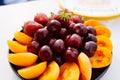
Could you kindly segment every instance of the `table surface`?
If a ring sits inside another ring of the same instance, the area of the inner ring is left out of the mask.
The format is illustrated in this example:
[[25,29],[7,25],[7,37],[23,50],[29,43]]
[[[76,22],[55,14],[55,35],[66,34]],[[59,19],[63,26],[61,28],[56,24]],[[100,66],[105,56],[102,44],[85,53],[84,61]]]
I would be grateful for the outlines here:
[[[59,10],[58,1],[56,0],[39,0],[35,1],[32,1],[24,3],[14,4],[12,5],[0,6],[0,80],[22,80],[15,75],[10,66],[8,62],[7,56],[8,52],[7,40],[10,39],[12,39],[15,31],[17,31],[21,30],[21,26],[23,25],[25,21],[32,20],[33,20],[34,15],[36,15],[36,13],[43,12],[44,12],[49,15],[51,11],[52,12],[57,12]],[[120,18],[115,18],[117,19],[107,20],[101,21],[103,25],[104,24],[111,30],[112,34],[111,38],[113,45],[113,59],[111,64],[110,67],[107,72],[100,80],[119,80],[120,78],[119,73],[120,75],[120,51],[119,47],[120,43],[120,36],[119,38],[120,30],[120,25],[119,27],[120,22]]]

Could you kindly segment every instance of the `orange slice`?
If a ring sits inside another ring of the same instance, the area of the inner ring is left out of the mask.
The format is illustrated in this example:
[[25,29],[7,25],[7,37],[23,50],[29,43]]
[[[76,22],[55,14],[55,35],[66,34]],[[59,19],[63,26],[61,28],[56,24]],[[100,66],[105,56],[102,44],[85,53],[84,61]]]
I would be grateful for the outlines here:
[[27,52],[27,46],[21,44],[16,41],[9,40],[7,41],[9,49],[13,52],[15,53],[26,52]]
[[35,65],[34,65],[24,68],[17,70],[18,74],[24,78],[27,79],[31,79],[36,78],[42,74],[45,70],[47,66],[47,62],[45,61],[40,63],[39,63]]
[[8,58],[9,62],[10,62],[15,65],[20,66],[29,66],[33,64],[37,61],[38,57],[38,56],[32,53],[27,52],[25,53],[12,54],[8,54]]
[[17,31],[16,33],[15,31],[14,37],[17,41],[23,44],[27,44],[26,45],[30,43],[32,41],[32,37],[29,36],[22,32]]

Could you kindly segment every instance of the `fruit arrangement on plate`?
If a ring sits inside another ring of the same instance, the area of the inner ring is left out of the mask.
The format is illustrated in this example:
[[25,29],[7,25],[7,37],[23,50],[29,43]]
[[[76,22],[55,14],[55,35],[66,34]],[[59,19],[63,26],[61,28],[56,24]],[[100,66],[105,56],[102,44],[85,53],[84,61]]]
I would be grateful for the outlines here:
[[[100,21],[94,19],[84,20],[83,17],[76,15],[72,15],[72,13],[65,10],[61,10],[57,12],[59,13],[51,13],[51,16],[49,17],[44,13],[38,13],[34,16],[34,20],[32,20],[25,22],[23,26],[21,31],[16,31],[14,35],[14,39],[12,40],[8,40],[7,42],[9,49],[8,60],[14,70],[21,79],[28,80],[93,80],[97,78],[103,72],[105,71],[110,64],[112,60],[112,48],[113,48],[111,40],[110,41],[111,32],[107,26],[101,24]],[[100,70],[100,72],[102,68],[102,71],[99,75],[95,76],[98,73],[94,71],[96,71]]]

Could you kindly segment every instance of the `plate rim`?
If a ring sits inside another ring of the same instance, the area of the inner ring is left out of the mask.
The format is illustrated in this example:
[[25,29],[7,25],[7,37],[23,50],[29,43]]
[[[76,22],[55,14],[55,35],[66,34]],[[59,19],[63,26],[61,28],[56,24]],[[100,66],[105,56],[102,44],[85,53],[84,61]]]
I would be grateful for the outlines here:
[[63,0],[58,0],[59,7],[64,10],[65,9],[69,10],[71,12],[76,15],[78,15],[86,17],[86,19],[95,18],[93,19],[106,20],[117,18],[119,18],[120,16],[120,12],[116,14],[110,15],[102,15],[104,16],[100,15],[102,16],[96,16],[88,15],[80,13],[75,12],[67,8],[65,8],[63,4],[62,3]]

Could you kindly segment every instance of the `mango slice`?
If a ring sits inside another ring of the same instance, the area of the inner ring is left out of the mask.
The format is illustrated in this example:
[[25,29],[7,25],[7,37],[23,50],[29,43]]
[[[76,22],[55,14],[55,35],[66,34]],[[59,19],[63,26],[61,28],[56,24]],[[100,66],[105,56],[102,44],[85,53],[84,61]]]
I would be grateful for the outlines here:
[[15,65],[20,66],[29,66],[33,64],[37,61],[38,57],[38,56],[32,53],[27,52],[25,53],[12,54],[8,54],[8,58],[9,62]]
[[22,32],[20,32],[18,31],[14,33],[14,38],[19,42],[26,45],[28,44],[32,41],[32,37],[29,36]]
[[74,62],[68,62],[64,63],[64,64],[60,66],[60,74],[58,80],[79,80],[80,72],[78,65]]
[[54,61],[53,61],[49,63],[48,66],[45,71],[38,79],[39,80],[57,80],[58,77],[60,72],[59,65]]
[[27,79],[31,79],[36,78],[42,74],[45,70],[47,66],[47,62],[45,61],[43,62],[41,62],[35,65],[34,65],[24,68],[17,70],[18,74],[24,78]]
[[27,46],[21,44],[16,41],[10,40],[7,41],[9,49],[13,52],[15,53],[26,52],[27,52]]
[[81,79],[79,80],[91,80],[92,72],[92,68],[91,63],[88,57],[85,53],[81,52],[78,57],[77,62],[78,60],[78,64],[81,72]]

